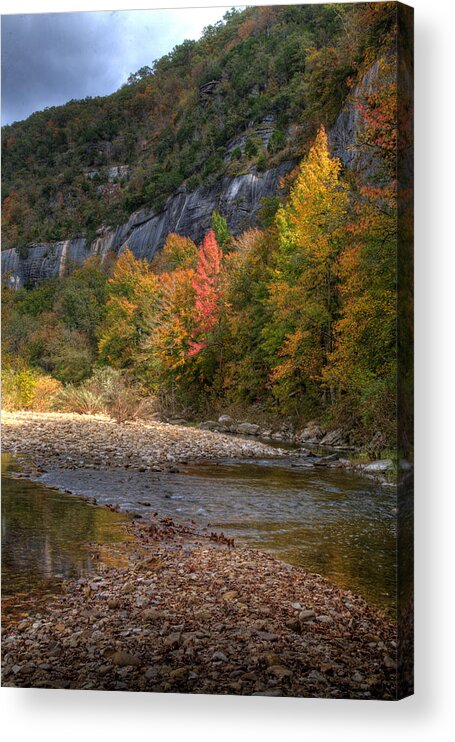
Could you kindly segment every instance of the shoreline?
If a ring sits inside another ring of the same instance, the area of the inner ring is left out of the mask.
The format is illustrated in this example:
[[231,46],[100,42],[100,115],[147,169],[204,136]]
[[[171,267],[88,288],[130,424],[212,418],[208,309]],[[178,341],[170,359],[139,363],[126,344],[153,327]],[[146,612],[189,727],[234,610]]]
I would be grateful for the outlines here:
[[[130,520],[120,526],[127,540],[123,566],[113,566],[118,547],[104,548],[95,576],[65,582],[65,593],[52,596],[44,607],[40,605],[28,615],[6,616],[3,623],[3,686],[224,694],[372,699],[394,699],[396,694],[396,626],[359,596],[335,586],[329,580],[247,546],[234,545],[221,534],[206,533],[197,527],[155,514],[145,521]],[[37,475],[32,464],[19,475],[32,478]]]
[[268,554],[246,546],[234,545],[221,534],[205,534],[193,526],[155,515],[147,523],[130,520],[118,525],[126,533],[122,566],[112,566],[121,545],[104,546],[96,575],[64,582],[64,591],[49,598],[45,606],[39,604],[26,615],[6,615],[3,620],[3,686],[253,695],[391,699],[395,697],[396,628],[362,598],[334,586],[328,579],[285,563]]
[[30,455],[38,466],[43,466],[75,469],[84,467],[96,469],[135,468],[141,471],[165,471],[176,465],[190,462],[209,461],[225,457],[240,458],[281,457],[287,455],[299,455],[254,440],[155,421],[137,421],[120,424],[103,415],[79,415],[75,413],[42,413],[24,412],[2,412],[3,447],[5,452]]
[[119,424],[104,415],[81,415],[74,413],[18,411],[14,412],[2,411],[3,450],[10,453],[30,455],[38,467],[52,468],[108,470],[117,468],[136,469],[140,472],[153,471],[174,471],[179,464],[213,462],[222,459],[296,458],[306,467],[322,467],[343,469],[388,486],[397,486],[392,461],[386,459],[365,463],[357,463],[343,457],[344,453],[335,446],[326,446],[327,453],[315,453],[304,447],[280,448],[280,443],[287,445],[285,440],[278,442],[259,440],[252,435],[241,435],[156,420],[140,420]]

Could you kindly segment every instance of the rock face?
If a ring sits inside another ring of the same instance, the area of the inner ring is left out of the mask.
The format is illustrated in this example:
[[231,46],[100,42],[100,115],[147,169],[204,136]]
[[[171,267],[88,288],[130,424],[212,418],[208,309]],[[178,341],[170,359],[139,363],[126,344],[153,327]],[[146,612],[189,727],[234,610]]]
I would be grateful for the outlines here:
[[358,101],[373,91],[379,75],[380,67],[380,60],[377,60],[370,68],[352,91],[345,102],[329,135],[329,141],[333,154],[341,159],[343,164],[353,170],[362,172],[362,177],[367,179],[377,172],[379,162],[368,148],[358,143],[359,134],[362,130],[363,125],[362,118],[358,108]]
[[295,161],[288,161],[262,174],[249,173],[235,177],[224,177],[209,187],[200,187],[191,193],[182,188],[168,200],[164,210],[157,214],[147,208],[133,213],[127,223],[113,228],[104,228],[93,242],[88,242],[83,238],[70,239],[62,242],[37,244],[29,248],[24,258],[13,248],[2,253],[2,275],[8,274],[9,283],[14,286],[31,285],[46,279],[61,276],[73,267],[80,265],[88,258],[96,255],[104,259],[110,251],[119,254],[128,246],[136,257],[151,260],[164,243],[169,232],[175,232],[199,242],[210,227],[212,212],[218,209],[226,218],[231,232],[235,235],[241,234],[245,229],[256,225],[262,198],[275,195],[279,187],[280,179],[295,166]]
[[[105,227],[94,241],[88,242],[82,237],[61,242],[32,245],[23,258],[14,248],[2,252],[2,275],[7,274],[9,283],[14,286],[32,285],[42,280],[60,276],[73,267],[80,265],[89,257],[99,255],[102,259],[111,251],[119,254],[128,246],[136,257],[150,260],[163,245],[169,232],[175,232],[199,242],[210,226],[212,212],[218,209],[225,217],[232,233],[237,236],[246,229],[256,225],[262,198],[276,195],[281,178],[296,165],[296,161],[286,161],[262,174],[251,172],[235,177],[225,176],[210,186],[201,186],[189,194],[183,186],[170,198],[160,213],[145,209],[133,213],[127,223],[113,228]],[[345,166],[361,172],[365,178],[374,173],[377,166],[372,155],[355,144],[362,124],[356,101],[359,96],[366,95],[373,89],[379,73],[380,64],[377,60],[348,97],[329,135],[329,140],[333,153],[340,158]],[[264,119],[258,134],[265,144],[274,129],[273,117]],[[219,81],[208,82],[201,90],[201,96],[211,97],[216,92]],[[243,146],[245,137],[232,141],[232,146]]]

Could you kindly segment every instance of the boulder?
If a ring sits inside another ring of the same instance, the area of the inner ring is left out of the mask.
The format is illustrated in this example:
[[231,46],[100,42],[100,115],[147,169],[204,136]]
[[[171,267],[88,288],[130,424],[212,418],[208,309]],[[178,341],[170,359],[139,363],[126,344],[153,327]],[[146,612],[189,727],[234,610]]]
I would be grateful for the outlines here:
[[383,459],[385,460],[380,460],[372,462],[363,466],[363,471],[367,473],[384,472],[393,470],[393,464],[392,460],[388,459]]
[[258,435],[260,431],[260,426],[258,425],[247,422],[243,422],[237,426],[237,432],[241,434],[248,435]]
[[297,434],[296,438],[297,442],[303,443],[304,442],[316,443],[320,441],[325,435],[325,431],[315,422],[311,420],[304,429]]
[[222,424],[220,425],[228,426],[234,423],[234,421],[232,417],[226,414],[222,414],[218,419],[218,423]]
[[320,445],[335,446],[342,446],[346,445],[346,442],[343,431],[341,429],[337,429],[327,433],[320,441]]

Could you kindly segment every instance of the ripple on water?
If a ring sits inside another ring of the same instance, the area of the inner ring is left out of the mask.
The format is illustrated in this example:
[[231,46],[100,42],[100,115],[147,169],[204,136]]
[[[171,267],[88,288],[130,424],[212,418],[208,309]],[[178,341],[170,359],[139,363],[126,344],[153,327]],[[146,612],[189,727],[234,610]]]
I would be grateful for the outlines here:
[[[138,472],[129,474],[127,483],[121,471],[67,470],[51,471],[42,478],[44,482],[96,497],[99,503],[117,503],[124,509],[132,509],[147,517],[153,511],[182,520],[193,519],[201,525],[221,530],[228,536],[273,553],[289,562],[326,576],[339,585],[362,595],[372,604],[391,610],[395,604],[396,552],[396,491],[354,474],[338,469],[307,469],[295,467],[293,460],[267,460],[181,466],[177,473]],[[140,504],[143,499],[151,505],[145,506]]]

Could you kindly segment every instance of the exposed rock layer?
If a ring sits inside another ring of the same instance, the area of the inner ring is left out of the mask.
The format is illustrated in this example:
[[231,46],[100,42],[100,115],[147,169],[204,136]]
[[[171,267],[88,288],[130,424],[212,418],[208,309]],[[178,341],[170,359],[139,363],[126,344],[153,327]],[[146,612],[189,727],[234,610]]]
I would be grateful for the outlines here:
[[[32,245],[22,258],[15,248],[2,252],[2,275],[7,274],[11,285],[32,285],[43,280],[63,275],[68,270],[82,263],[91,256],[99,255],[103,259],[110,252],[120,253],[128,246],[136,257],[151,260],[157,251],[162,247],[169,232],[175,232],[199,242],[210,226],[212,212],[218,209],[226,218],[231,232],[236,236],[248,228],[256,225],[262,198],[276,195],[281,178],[295,166],[296,161],[286,161],[262,174],[250,172],[236,177],[225,176],[210,186],[201,186],[189,194],[183,186],[170,198],[159,214],[147,208],[133,213],[126,223],[112,228],[107,227],[100,231],[99,236],[91,242],[83,238],[70,239],[61,242]],[[357,146],[358,134],[362,124],[356,100],[360,96],[372,91],[377,80],[380,64],[378,60],[370,69],[348,97],[329,135],[329,139],[333,153],[340,158],[345,166],[361,172],[367,179],[376,167],[373,157]]]
[[209,187],[200,187],[191,193],[182,188],[168,200],[164,209],[158,214],[147,208],[133,213],[127,223],[113,228],[105,228],[92,243],[83,238],[70,239],[62,242],[37,244],[29,248],[23,258],[15,248],[2,252],[2,274],[8,274],[9,282],[17,286],[34,284],[43,280],[60,276],[73,267],[81,264],[90,257],[97,255],[103,259],[111,251],[119,254],[128,246],[137,258],[145,258],[150,261],[158,250],[162,247],[168,234],[175,232],[199,242],[210,227],[212,212],[217,209],[225,216],[232,234],[238,235],[248,228],[256,225],[262,198],[276,195],[281,178],[295,165],[294,161],[287,161],[264,173],[249,173],[235,177],[224,177]]

